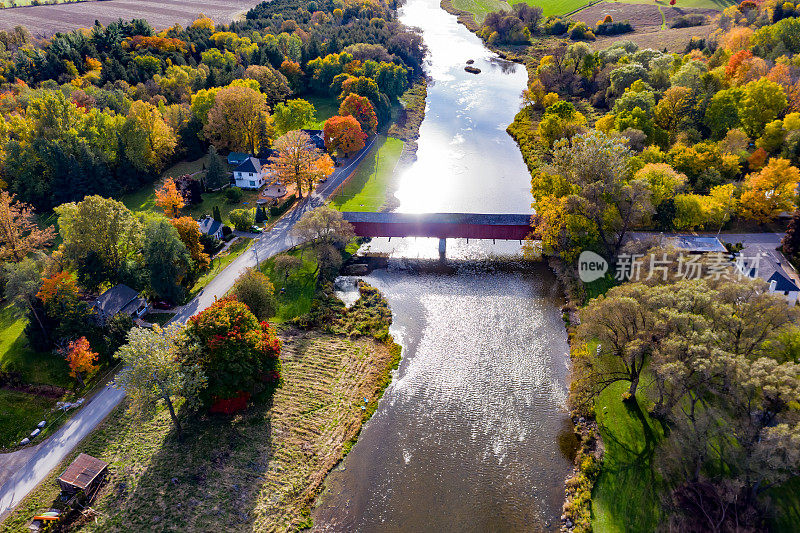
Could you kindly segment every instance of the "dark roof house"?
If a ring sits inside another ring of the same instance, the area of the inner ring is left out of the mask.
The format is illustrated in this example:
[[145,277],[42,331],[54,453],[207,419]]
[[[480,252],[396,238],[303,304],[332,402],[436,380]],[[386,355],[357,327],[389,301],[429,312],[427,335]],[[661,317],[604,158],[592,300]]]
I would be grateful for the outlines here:
[[303,129],[302,131],[306,133],[310,136],[312,142],[317,148],[321,150],[325,150],[325,144],[323,132],[322,130]]
[[784,264],[791,270],[790,265],[778,251],[771,247],[758,244],[751,244],[743,248],[737,257],[736,266],[743,275],[753,278],[757,277],[766,281],[769,285],[769,292],[783,295],[792,306],[797,300],[800,293],[800,289],[797,284],[788,274]]
[[221,238],[222,232],[222,228],[223,224],[219,221],[218,221],[207,215],[199,220],[198,222],[201,233],[219,238]]
[[267,162],[254,157],[247,157],[244,161],[237,166],[234,170],[235,173],[257,173],[261,172],[263,166]]
[[108,463],[84,453],[81,453],[67,468],[58,479],[58,483],[62,490],[69,494],[74,494],[81,491],[89,491],[95,488],[102,480],[108,468]]
[[119,284],[107,290],[95,301],[94,308],[102,322],[111,318],[121,313],[137,318],[141,316],[147,308],[147,302],[138,292],[124,284]]

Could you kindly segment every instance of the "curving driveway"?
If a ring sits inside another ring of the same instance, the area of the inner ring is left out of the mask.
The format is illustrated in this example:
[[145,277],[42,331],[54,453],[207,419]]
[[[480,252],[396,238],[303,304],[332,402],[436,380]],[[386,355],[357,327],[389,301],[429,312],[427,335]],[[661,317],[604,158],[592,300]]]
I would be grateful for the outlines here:
[[[353,172],[368,153],[376,141],[374,136],[365,148],[344,162],[343,166],[335,170],[325,183],[319,185],[313,194],[303,199],[267,232],[258,237],[250,249],[233,261],[221,272],[190,302],[181,308],[171,322],[184,323],[192,316],[212,305],[216,299],[225,295],[242,272],[255,266],[259,262],[284,251],[297,244],[291,234],[291,230],[304,213],[322,205]],[[125,396],[124,391],[109,384],[98,393],[60,429],[40,445],[33,456],[8,478],[0,489],[0,521],[6,518],[11,511],[101,422],[106,418]]]

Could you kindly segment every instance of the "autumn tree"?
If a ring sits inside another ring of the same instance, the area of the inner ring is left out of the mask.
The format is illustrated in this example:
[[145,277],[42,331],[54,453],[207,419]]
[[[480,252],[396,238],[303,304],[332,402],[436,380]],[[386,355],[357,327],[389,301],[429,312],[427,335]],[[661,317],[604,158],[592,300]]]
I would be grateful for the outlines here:
[[744,189],[740,201],[742,215],[758,222],[765,223],[773,219],[783,212],[794,210],[797,186],[800,182],[800,171],[791,165],[787,159],[774,158],[760,171],[749,174],[745,180]]
[[282,135],[293,130],[299,130],[314,122],[316,115],[316,111],[313,105],[304,99],[293,99],[285,102],[277,104],[274,109],[274,120],[277,134]]
[[50,245],[55,235],[55,229],[51,226],[44,229],[39,228],[31,206],[22,202],[15,201],[14,196],[3,190],[0,194],[0,261],[8,261],[19,262],[29,254],[40,250]]
[[670,142],[674,141],[682,125],[687,121],[692,110],[693,105],[692,90],[687,87],[675,86],[666,90],[663,96],[656,106],[654,112],[656,124],[668,132],[670,137]]
[[305,243],[311,246],[314,250],[317,261],[315,274],[321,270],[325,276],[336,272],[342,261],[341,249],[355,237],[353,226],[343,218],[341,212],[325,205],[304,213],[291,232],[296,235]]
[[141,223],[121,202],[99,196],[87,196],[82,202],[64,204],[54,209],[59,216],[58,224],[60,234],[63,240],[63,255],[68,262],[76,267],[82,284],[88,288],[95,288],[104,282],[118,281],[127,261],[142,248],[142,230]]
[[256,154],[264,147],[268,145],[274,133],[273,121],[269,111],[265,97],[257,91],[247,87],[239,86],[229,86],[218,91],[214,98],[214,104],[208,113],[208,122],[204,128],[205,134],[216,146],[234,151],[247,152],[251,154]]
[[200,241],[202,234],[199,229],[198,223],[192,217],[186,216],[185,217],[175,218],[170,221],[177,231],[180,238],[190,255],[195,266],[200,270],[207,269],[210,263],[210,258],[208,254],[204,252],[204,249]]
[[159,207],[163,209],[166,216],[171,219],[179,217],[181,209],[185,206],[185,202],[181,192],[177,190],[175,182],[172,178],[166,178],[161,187],[155,190],[155,204]]
[[288,279],[291,273],[299,269],[302,265],[302,258],[285,253],[277,255],[274,259],[274,264],[273,268],[275,273],[283,277],[284,281]]
[[270,66],[266,65],[249,65],[245,71],[245,77],[258,81],[261,91],[266,97],[268,105],[273,106],[279,102],[283,101],[293,92],[286,77],[281,73]]
[[326,149],[332,153],[338,152],[346,156],[364,148],[365,144],[365,136],[358,121],[355,117],[349,116],[334,116],[326,121],[324,127],[324,137]]
[[371,135],[376,132],[378,121],[373,105],[368,98],[350,93],[342,102],[339,108],[339,116],[353,116],[359,123],[363,132],[367,135]]
[[70,370],[70,375],[77,380],[83,388],[85,379],[92,376],[100,368],[97,364],[98,354],[92,351],[90,344],[86,337],[82,337],[69,343],[66,352],[65,359],[67,360]]
[[586,247],[595,248],[609,260],[614,261],[629,231],[647,220],[653,211],[649,186],[646,180],[631,178],[629,164],[630,150],[621,143],[600,132],[594,131],[577,135],[570,140],[564,139],[557,142],[553,150],[552,163],[533,177],[532,188],[538,220],[537,231],[546,244],[571,262]]
[[205,310],[190,319],[187,329],[190,340],[183,359],[187,364],[198,365],[208,378],[208,385],[201,394],[206,403],[239,396],[243,393],[251,393],[259,383],[277,383],[280,378],[280,342],[271,326],[265,322],[260,322],[245,304],[234,299],[221,299]]
[[44,319],[51,333],[51,340],[56,343],[66,339],[73,339],[86,331],[90,311],[87,304],[84,300],[73,275],[65,271],[61,271],[43,279],[36,296],[43,306],[44,312]]
[[247,269],[236,281],[232,291],[237,300],[245,304],[259,320],[266,320],[275,315],[277,308],[277,304],[274,292],[274,287],[267,276],[255,269]]
[[299,196],[303,198],[303,188],[307,187],[310,194],[315,182],[320,179],[328,177],[333,171],[333,166],[329,156],[317,148],[312,142],[308,134],[299,130],[294,130],[287,133],[276,140],[274,147],[277,154],[270,158],[273,170],[280,179],[286,182],[295,182]]
[[116,356],[123,362],[123,368],[114,381],[123,387],[132,400],[134,406],[140,409],[151,406],[157,400],[163,400],[167,406],[179,440],[182,440],[182,426],[174,408],[173,397],[182,397],[191,405],[197,400],[199,392],[206,386],[206,377],[198,364],[185,361],[182,326],[172,325],[164,329],[155,324],[152,329],[135,327],[129,331],[126,344],[119,349]]
[[738,103],[738,113],[745,132],[752,138],[760,138],[766,124],[776,119],[788,104],[785,93],[779,84],[763,78],[749,83],[744,87],[742,97]]
[[127,157],[137,169],[144,172],[159,172],[172,156],[177,145],[177,139],[175,134],[165,122],[161,113],[156,107],[149,103],[141,100],[135,100],[131,105],[122,130],[122,136]]
[[800,211],[795,211],[792,216],[781,242],[781,250],[784,255],[791,260],[794,264],[798,264],[798,260],[800,260]]

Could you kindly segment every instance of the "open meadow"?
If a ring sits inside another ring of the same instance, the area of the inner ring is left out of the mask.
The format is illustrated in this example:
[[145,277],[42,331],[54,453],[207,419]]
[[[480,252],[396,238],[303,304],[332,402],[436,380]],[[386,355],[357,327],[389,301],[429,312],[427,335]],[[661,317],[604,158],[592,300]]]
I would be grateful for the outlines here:
[[57,32],[68,32],[76,29],[92,27],[96,20],[104,24],[120,19],[145,18],[155,29],[163,29],[175,24],[188,25],[202,13],[219,23],[230,22],[254,6],[258,2],[247,0],[205,0],[201,3],[189,0],[106,0],[10,8],[0,10],[0,29],[12,28],[18,25],[24,26],[36,37],[46,37]]

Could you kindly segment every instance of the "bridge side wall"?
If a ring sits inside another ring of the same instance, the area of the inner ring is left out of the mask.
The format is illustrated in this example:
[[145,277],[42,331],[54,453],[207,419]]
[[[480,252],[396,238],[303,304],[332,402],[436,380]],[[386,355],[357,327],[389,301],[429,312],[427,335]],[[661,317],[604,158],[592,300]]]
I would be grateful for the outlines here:
[[514,225],[494,225],[431,223],[390,223],[368,222],[352,222],[356,234],[365,237],[417,237],[450,238],[492,239],[509,240],[523,240],[531,231],[530,226]]

